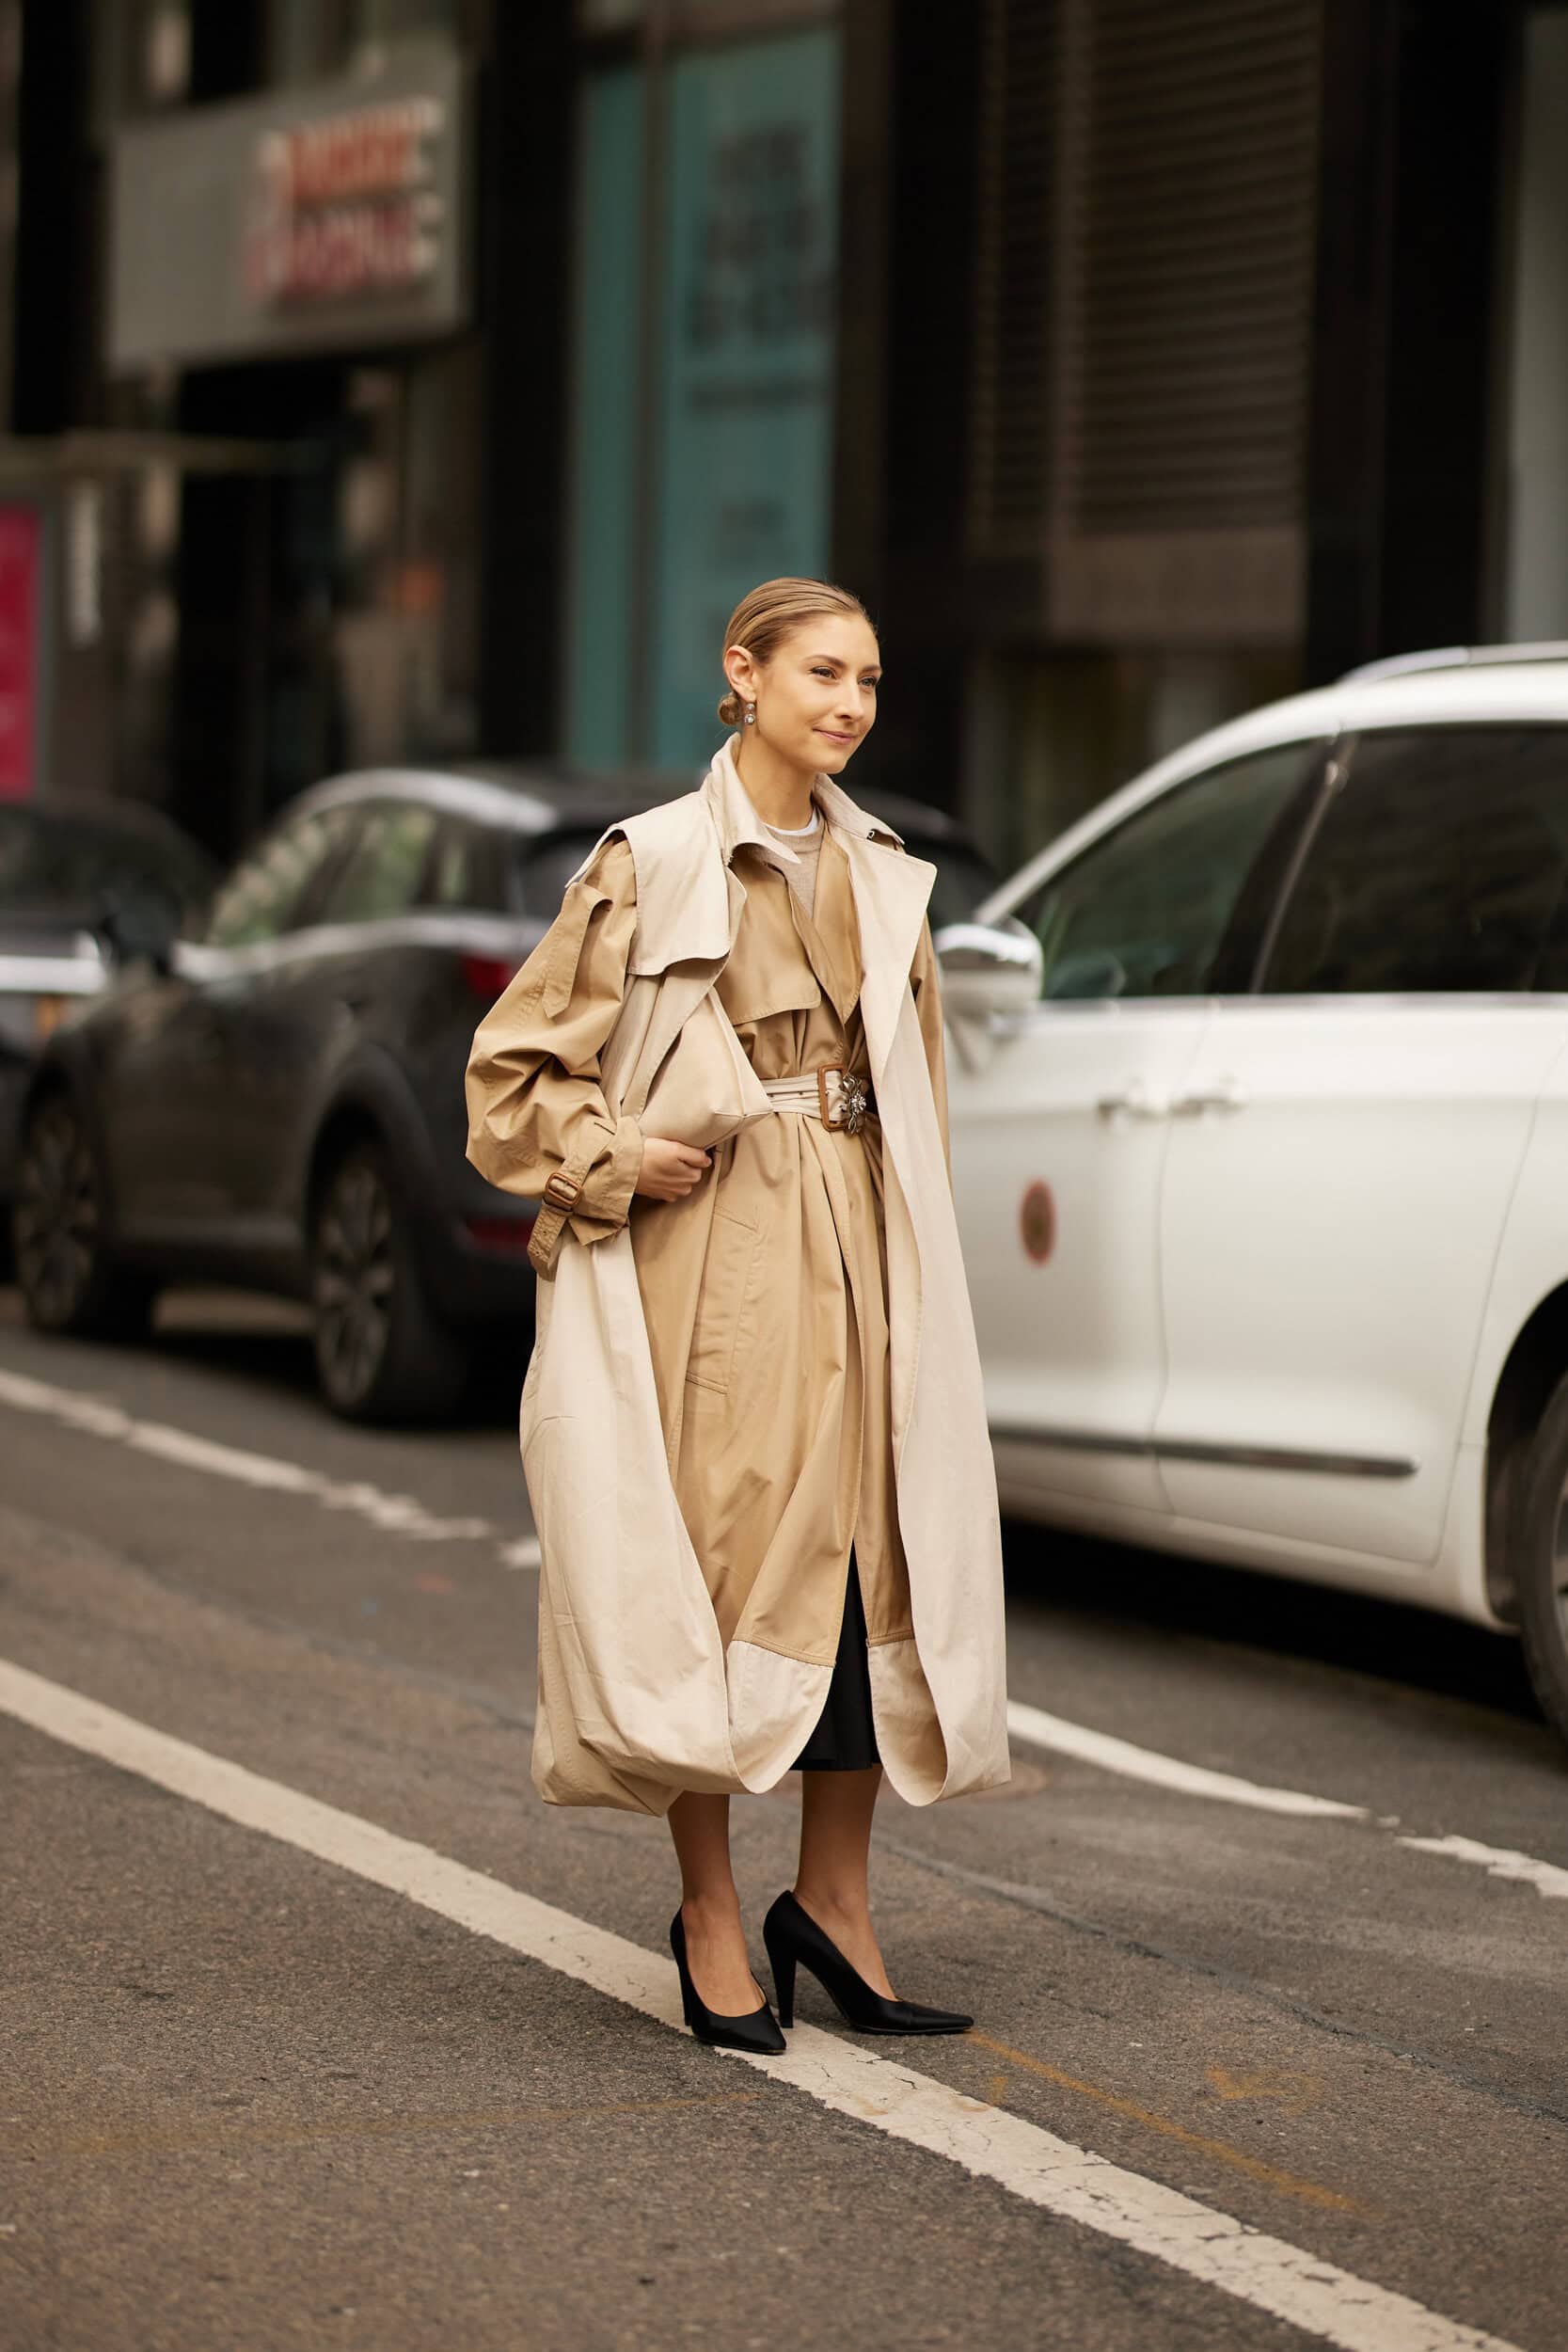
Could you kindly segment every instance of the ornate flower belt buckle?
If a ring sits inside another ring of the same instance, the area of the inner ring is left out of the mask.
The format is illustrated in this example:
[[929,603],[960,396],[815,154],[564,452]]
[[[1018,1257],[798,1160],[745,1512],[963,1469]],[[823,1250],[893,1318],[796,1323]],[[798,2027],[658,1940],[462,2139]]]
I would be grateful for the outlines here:
[[[831,1065],[818,1071],[817,1079],[822,1122],[830,1128],[839,1128],[852,1135],[859,1134],[870,1109],[870,1092],[865,1079],[861,1073],[845,1071],[842,1066]],[[837,1105],[839,1116],[835,1119],[831,1115],[827,1081],[830,1075],[837,1075],[841,1083]]]

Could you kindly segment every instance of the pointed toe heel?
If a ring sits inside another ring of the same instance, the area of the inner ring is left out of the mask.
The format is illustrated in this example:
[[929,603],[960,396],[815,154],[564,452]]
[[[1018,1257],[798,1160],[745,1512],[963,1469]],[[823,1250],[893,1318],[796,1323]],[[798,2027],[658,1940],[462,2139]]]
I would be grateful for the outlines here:
[[781,1895],[768,1912],[763,1930],[783,2025],[794,2023],[794,1989],[798,1963],[803,1963],[827,1992],[846,2023],[860,2032],[886,2035],[952,2035],[969,2030],[975,2021],[968,2014],[890,1998],[876,1993],[793,1896],[788,1892]]
[[732,2049],[753,2055],[781,2055],[787,2045],[766,1998],[757,2010],[736,2017],[710,2011],[696,1992],[689,1970],[682,1914],[677,1910],[670,1929],[670,1942],[677,1967],[685,2021],[695,2040],[707,2046]]

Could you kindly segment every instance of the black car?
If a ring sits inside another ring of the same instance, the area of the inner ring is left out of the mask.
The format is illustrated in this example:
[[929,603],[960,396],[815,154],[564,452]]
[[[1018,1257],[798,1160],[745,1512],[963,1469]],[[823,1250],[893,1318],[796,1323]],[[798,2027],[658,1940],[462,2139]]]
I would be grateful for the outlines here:
[[[565,883],[607,825],[675,790],[668,780],[580,778],[478,764],[454,772],[368,771],[333,780],[304,795],[221,884],[201,921],[150,947],[108,993],[59,1025],[28,1090],[14,1227],[17,1273],[30,1320],[42,1330],[81,1334],[144,1329],[159,1287],[192,1279],[243,1283],[309,1299],[321,1388],[337,1412],[359,1420],[436,1418],[455,1406],[484,1327],[531,1325],[534,1294],[526,1254],[534,1209],[492,1189],[466,1163],[463,1074],[474,1027],[557,914]],[[871,794],[864,803],[939,866],[932,923],[962,918],[996,880],[951,820],[921,804]]]
[[0,803],[0,1202],[12,1196],[25,1087],[40,1052],[63,1015],[79,999],[101,993],[118,966],[150,938],[166,932],[210,898],[216,871],[203,852],[158,812],[131,803],[81,799]]

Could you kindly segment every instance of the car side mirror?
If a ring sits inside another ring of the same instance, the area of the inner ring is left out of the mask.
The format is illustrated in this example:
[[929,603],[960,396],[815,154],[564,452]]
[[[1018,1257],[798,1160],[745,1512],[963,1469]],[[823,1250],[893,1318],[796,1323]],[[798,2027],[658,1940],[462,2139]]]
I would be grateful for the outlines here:
[[141,886],[117,889],[107,897],[99,913],[98,929],[110,948],[116,963],[122,966],[145,960],[161,977],[171,971],[173,947],[181,927],[181,912],[173,898],[155,888]]
[[991,1016],[1017,1014],[1028,1010],[1039,1000],[1043,980],[1043,952],[1036,935],[1011,915],[994,926],[967,921],[946,925],[934,935],[934,945],[941,967],[944,1009],[952,1019],[984,1022]]

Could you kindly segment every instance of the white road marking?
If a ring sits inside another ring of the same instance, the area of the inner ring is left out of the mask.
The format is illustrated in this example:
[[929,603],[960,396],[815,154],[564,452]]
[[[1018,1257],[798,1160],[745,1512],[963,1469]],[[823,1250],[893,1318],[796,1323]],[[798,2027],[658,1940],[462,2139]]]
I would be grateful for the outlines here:
[[1075,1724],[1021,1702],[1010,1702],[1007,1710],[1008,1728],[1020,1742],[1070,1756],[1114,1773],[1186,1793],[1276,1814],[1307,1818],[1366,1819],[1367,1808],[1253,1782],[1182,1761]]
[[1459,1835],[1435,1837],[1403,1836],[1398,1843],[1426,1853],[1449,1857],[1484,1868],[1492,1877],[1533,1885],[1540,1896],[1568,1900],[1568,1870],[1511,1850],[1494,1848]]
[[[1162,2184],[1120,2168],[1018,2117],[817,2028],[797,2026],[784,2058],[753,2059],[724,2053],[864,2126],[942,2156],[1026,2202],[1124,2244],[1220,2292],[1349,2352],[1518,2352],[1500,2339],[1432,2312]],[[676,2029],[681,2025],[675,1981],[670,1962],[436,1852],[155,1729],[13,1664],[0,1660],[0,1710],[47,1736],[148,1781],[235,1823],[317,1857],[518,1952]]]
[[500,1542],[499,1530],[481,1517],[440,1518],[413,1497],[387,1491],[366,1481],[337,1481],[296,1463],[214,1441],[167,1424],[138,1420],[110,1400],[0,1370],[0,1404],[54,1420],[75,1430],[206,1474],[221,1476],[255,1488],[301,1496],[327,1509],[354,1513],[380,1530],[423,1542],[498,1541],[502,1565],[515,1569],[538,1565],[537,1544],[531,1539]]
[[542,1551],[538,1537],[526,1537],[505,1544],[500,1549],[499,1557],[503,1565],[517,1570],[537,1570],[542,1563]]
[[[503,1539],[492,1522],[481,1518],[439,1518],[414,1498],[388,1492],[369,1483],[334,1481],[301,1465],[220,1443],[167,1424],[137,1420],[112,1401],[0,1369],[0,1405],[51,1418],[70,1427],[203,1473],[226,1477],[259,1489],[295,1494],[328,1509],[355,1512],[381,1530],[420,1541],[495,1541],[499,1564],[513,1571],[536,1570],[541,1564],[537,1536]],[[1366,1820],[1368,1808],[1247,1780],[1174,1758],[1015,1700],[1007,1707],[1008,1728],[1018,1742],[1075,1757],[1101,1770],[1164,1788],[1278,1815]],[[1568,1870],[1460,1837],[1427,1839],[1405,1837],[1398,1841],[1414,1849],[1484,1865],[1492,1875],[1533,1883],[1543,1895],[1568,1896]]]

